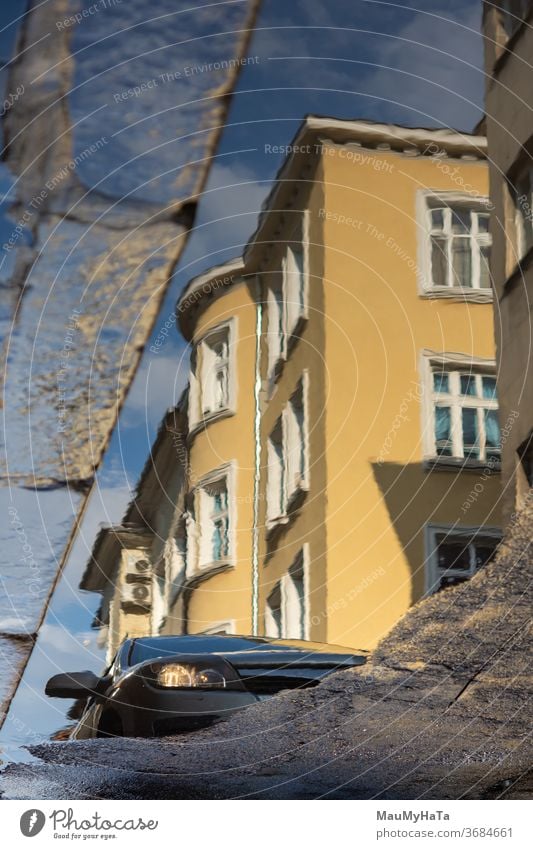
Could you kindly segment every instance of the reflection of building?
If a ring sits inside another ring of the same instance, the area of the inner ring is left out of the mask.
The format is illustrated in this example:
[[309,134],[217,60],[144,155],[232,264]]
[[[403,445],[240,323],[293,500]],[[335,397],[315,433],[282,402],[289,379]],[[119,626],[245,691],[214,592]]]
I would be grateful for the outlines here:
[[101,528],[80,585],[83,589],[102,593],[102,602],[94,624],[101,629],[101,644],[107,646],[108,661],[112,658],[119,644],[124,638],[164,632],[180,633],[183,628],[180,606],[176,599],[181,590],[185,567],[184,504],[186,465],[184,400],[177,408],[168,412],[162,423],[137,488],[137,494],[128,509],[121,525]]
[[134,500],[120,526],[101,531],[82,587],[103,592],[100,620],[107,626],[109,653],[126,634],[224,631],[300,637],[371,648],[421,596],[470,577],[491,555],[499,539],[500,450],[488,257],[491,243],[488,224],[486,148],[484,138],[447,131],[411,130],[394,126],[310,118],[302,126],[243,257],[192,279],[177,304],[178,323],[192,347],[189,391],[180,407],[163,422]]
[[221,628],[324,640],[371,648],[416,599],[447,584],[466,579],[490,556],[499,538],[500,454],[489,272],[488,183],[485,139],[449,131],[431,131],[309,117],[301,127],[243,258],[192,280],[178,303],[179,326],[193,346],[189,408],[189,453],[187,575],[195,583],[187,602],[187,627],[192,631]]
[[530,59],[533,54],[532,5],[530,1],[502,2],[485,3],[484,14],[486,89],[486,122],[491,164],[491,200],[494,206],[492,269],[497,300],[495,319],[499,373],[498,383],[503,418],[512,424],[506,429],[502,469],[504,519],[506,523],[533,483],[533,383],[531,321],[531,305],[533,297],[533,120],[531,116],[533,101],[533,72]]

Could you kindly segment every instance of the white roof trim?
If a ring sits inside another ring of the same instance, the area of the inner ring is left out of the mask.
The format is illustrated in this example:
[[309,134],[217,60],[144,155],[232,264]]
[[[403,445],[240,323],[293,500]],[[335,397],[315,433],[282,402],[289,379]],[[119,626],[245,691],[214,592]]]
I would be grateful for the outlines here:
[[[178,314],[186,311],[188,307],[192,305],[187,303],[189,299],[196,303],[198,297],[202,292],[204,286],[208,286],[212,290],[215,288],[223,287],[230,284],[235,276],[244,272],[244,260],[241,256],[218,266],[214,266],[201,274],[191,279],[185,288],[177,301],[176,310]],[[213,287],[208,285],[218,280],[219,286]]]
[[479,157],[480,152],[487,153],[487,141],[485,136],[465,133],[448,128],[440,129],[410,128],[392,124],[383,124],[360,120],[351,121],[315,116],[308,116],[298,135],[309,130],[314,131],[331,132],[334,136],[340,134],[346,138],[353,135],[354,140],[361,140],[362,136],[367,143],[383,143],[392,142],[410,144],[417,147],[439,143],[446,153],[466,153],[470,150]]

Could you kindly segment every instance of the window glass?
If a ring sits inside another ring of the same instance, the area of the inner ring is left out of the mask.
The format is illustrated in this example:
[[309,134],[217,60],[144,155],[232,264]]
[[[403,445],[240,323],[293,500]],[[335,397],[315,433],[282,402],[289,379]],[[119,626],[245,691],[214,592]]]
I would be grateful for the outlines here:
[[475,376],[471,375],[460,375],[461,394],[474,396],[477,394],[476,385],[476,380]]
[[465,288],[473,287],[472,263],[471,244],[469,239],[460,238],[452,239],[452,259],[453,285]]
[[434,388],[436,392],[441,393],[449,393],[449,375],[445,372],[434,372],[433,376],[434,380]]
[[483,397],[491,399],[496,399],[496,378],[491,376],[482,376]]
[[480,288],[491,288],[490,262],[490,246],[480,246]]
[[464,456],[468,459],[478,459],[479,455],[478,428],[478,420],[477,409],[462,408],[462,424],[463,436]]
[[434,456],[479,461],[500,460],[500,432],[498,422],[498,407],[495,376],[472,371],[467,373],[457,370],[443,371],[440,364],[435,364],[432,372],[434,424]]
[[501,440],[498,416],[497,410],[485,410],[485,428],[486,450],[486,458],[499,460],[501,455]]
[[282,637],[281,596],[280,584],[278,584],[270,594],[267,601],[265,615],[265,634],[269,637]]
[[448,285],[448,268],[447,245],[447,240],[442,238],[432,237],[432,271],[433,285],[438,286],[444,286]]
[[284,515],[286,506],[286,498],[285,494],[286,484],[286,466],[283,445],[283,436],[282,419],[280,418],[270,436],[268,446],[268,472],[267,495],[267,520],[274,520]]
[[471,215],[470,211],[461,207],[451,207],[451,224],[452,232],[456,234],[469,234],[471,227]]
[[463,531],[431,532],[432,543],[428,562],[430,591],[434,592],[449,586],[468,580],[477,570],[485,565],[493,557],[501,538],[495,534],[485,535],[479,530],[467,534]]
[[451,429],[451,412],[449,407],[435,407],[435,437],[437,450],[437,454],[443,456],[452,456]]
[[[438,544],[438,563],[439,569],[445,572],[451,570],[470,571],[470,557],[469,546],[461,543],[455,543],[447,541],[443,541]],[[448,540],[447,536],[444,540]]]
[[200,566],[204,566],[227,561],[230,554],[230,531],[228,491],[226,477],[217,481],[202,485],[199,490],[198,496],[199,500],[199,524],[197,529],[199,537],[200,561]]
[[283,281],[286,323],[286,332],[288,336],[294,334],[298,327],[300,320],[305,316],[306,304],[303,245],[299,244],[287,245],[284,263],[284,277]]
[[432,229],[438,231],[442,231],[444,227],[444,208],[435,208],[430,211]]
[[283,636],[296,639],[305,639],[305,598],[303,564],[303,555],[301,552],[298,556],[294,565],[289,571],[286,583],[285,616],[284,631]]
[[201,378],[200,385],[201,407],[202,414],[212,413],[229,407],[229,328],[224,328],[206,337],[199,345],[199,354],[201,366]]

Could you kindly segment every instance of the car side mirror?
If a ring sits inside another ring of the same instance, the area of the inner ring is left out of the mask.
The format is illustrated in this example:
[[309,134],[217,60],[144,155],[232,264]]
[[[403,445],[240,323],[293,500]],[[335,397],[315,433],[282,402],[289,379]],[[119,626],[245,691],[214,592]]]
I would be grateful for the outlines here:
[[50,697],[61,698],[72,698],[74,699],[90,695],[94,695],[98,689],[102,679],[91,671],[82,671],[80,672],[64,673],[58,674],[49,679],[45,688],[45,694]]

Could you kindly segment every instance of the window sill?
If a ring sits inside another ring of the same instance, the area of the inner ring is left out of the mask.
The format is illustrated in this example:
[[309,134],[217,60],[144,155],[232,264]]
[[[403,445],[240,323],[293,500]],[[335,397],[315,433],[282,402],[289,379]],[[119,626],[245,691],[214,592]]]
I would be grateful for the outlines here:
[[286,512],[278,517],[266,521],[265,525],[266,529],[267,538],[274,536],[276,531],[289,524],[295,516],[296,511],[300,508],[307,495],[309,488],[307,483],[301,482],[291,495],[287,503]]
[[433,458],[427,458],[423,460],[423,467],[425,471],[442,471],[447,472],[451,471],[479,473],[481,471],[491,474],[499,474],[501,470],[501,462],[495,462],[475,460],[466,460],[462,458],[444,457],[435,457]]
[[423,289],[420,293],[420,297],[424,299],[448,299],[465,302],[474,303],[489,303],[493,301],[493,293],[492,289],[473,289],[458,287],[434,287]]
[[197,434],[207,428],[212,423],[235,415],[235,410],[229,407],[225,407],[215,411],[203,414],[202,419],[191,426],[187,438],[188,442],[192,441]]
[[234,568],[235,564],[232,560],[228,559],[226,560],[216,561],[201,565],[202,566],[196,566],[186,574],[186,581],[188,585],[199,583],[199,582],[221,572]]
[[268,536],[277,528],[284,525],[288,524],[290,520],[288,514],[284,514],[279,516],[272,519],[267,520],[265,524],[266,532]]

